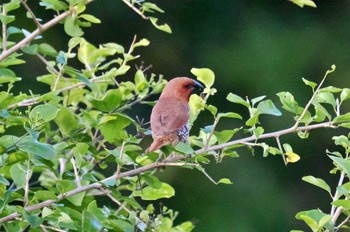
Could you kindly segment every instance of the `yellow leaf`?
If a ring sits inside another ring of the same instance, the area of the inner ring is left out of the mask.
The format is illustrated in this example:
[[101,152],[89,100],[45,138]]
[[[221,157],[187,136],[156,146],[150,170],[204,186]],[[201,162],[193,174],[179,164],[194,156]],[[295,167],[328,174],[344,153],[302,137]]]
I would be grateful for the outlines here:
[[315,3],[313,2],[315,1],[309,0],[288,0],[291,2],[297,5],[302,8],[306,5],[307,6],[316,8],[317,7]]
[[287,152],[284,154],[288,157],[286,159],[288,163],[294,163],[300,160],[300,156],[297,154],[293,152],[287,151],[289,152]]

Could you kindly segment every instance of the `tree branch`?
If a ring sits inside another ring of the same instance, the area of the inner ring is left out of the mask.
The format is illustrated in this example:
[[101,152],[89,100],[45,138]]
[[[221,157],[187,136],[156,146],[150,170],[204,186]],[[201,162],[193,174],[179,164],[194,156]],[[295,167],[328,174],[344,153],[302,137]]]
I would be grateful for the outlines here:
[[133,5],[127,0],[122,0],[123,2],[138,14],[144,19],[148,20],[148,17],[143,14],[140,10]]
[[[193,155],[173,155],[175,156],[170,156],[166,159],[162,161],[153,163],[148,165],[131,170],[119,173],[116,173],[113,175],[104,179],[97,183],[93,183],[85,186],[78,187],[75,189],[62,194],[58,195],[56,199],[47,200],[40,203],[24,207],[24,209],[28,212],[50,206],[53,204],[73,195],[94,189],[98,189],[102,187],[106,182],[113,180],[134,176],[149,170],[155,169],[161,167],[170,166],[174,166],[176,161],[183,160],[191,157]],[[332,122],[325,122],[312,125],[299,127],[296,129],[293,127],[287,129],[269,133],[263,135],[258,138],[260,139],[275,138],[284,135],[292,133],[299,131],[307,131],[320,128],[330,128],[334,127]],[[244,138],[222,144],[196,150],[195,153],[196,155],[209,151],[219,150],[236,144],[241,144],[247,142],[256,141],[256,136],[252,136]],[[0,218],[0,224],[14,219],[20,215],[16,212],[2,218]]]

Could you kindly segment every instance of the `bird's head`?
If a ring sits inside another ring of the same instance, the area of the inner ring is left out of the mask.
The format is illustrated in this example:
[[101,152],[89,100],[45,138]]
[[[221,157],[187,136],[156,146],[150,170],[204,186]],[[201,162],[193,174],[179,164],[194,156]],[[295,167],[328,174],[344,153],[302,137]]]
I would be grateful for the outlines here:
[[175,97],[186,100],[188,101],[190,96],[194,91],[203,89],[203,86],[197,81],[190,78],[184,77],[176,77],[169,81],[163,91],[160,97]]

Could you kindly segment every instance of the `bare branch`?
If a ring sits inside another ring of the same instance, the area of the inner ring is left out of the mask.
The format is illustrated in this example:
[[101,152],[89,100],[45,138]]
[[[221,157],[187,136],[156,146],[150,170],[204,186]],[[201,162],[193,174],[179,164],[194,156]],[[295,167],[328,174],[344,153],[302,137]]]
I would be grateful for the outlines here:
[[23,5],[31,16],[38,29],[41,29],[42,27],[42,26],[39,21],[38,21],[36,17],[30,8],[27,4],[26,1],[22,0],[21,1],[22,5]]
[[71,161],[73,168],[77,184],[78,187],[81,187],[81,181],[78,170],[76,164],[74,157],[73,158],[72,156]]
[[23,203],[24,201],[24,206],[27,206],[28,202],[29,186],[29,181],[31,173],[30,166],[30,160],[28,160],[27,163],[26,175],[25,182],[25,189],[24,198]]
[[279,149],[281,151],[283,160],[285,165],[289,164],[288,163],[287,158],[286,160],[285,154],[282,147],[279,137],[280,136],[276,137],[276,141]]
[[140,10],[133,5],[127,0],[123,0],[123,2],[127,5],[138,14],[144,19],[148,20],[148,17],[143,14]]
[[338,230],[350,220],[350,216],[348,216],[335,228]]
[[220,119],[220,117],[216,116],[216,117],[213,124],[212,129],[208,137],[205,145],[204,148],[208,148],[209,144],[213,134],[215,131],[215,129]]
[[[5,23],[2,23],[2,52],[5,52],[7,49],[7,27]],[[6,14],[6,11],[4,6],[2,9],[2,13],[5,17]]]

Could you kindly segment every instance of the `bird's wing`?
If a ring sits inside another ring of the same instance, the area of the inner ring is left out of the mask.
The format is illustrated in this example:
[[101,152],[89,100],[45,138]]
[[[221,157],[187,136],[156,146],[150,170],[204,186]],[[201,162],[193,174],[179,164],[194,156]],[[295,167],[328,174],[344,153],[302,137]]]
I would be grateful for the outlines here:
[[157,103],[153,109],[151,120],[152,132],[154,136],[159,135],[164,135],[175,132],[185,124],[186,124],[189,119],[189,112],[188,103],[180,101],[176,99],[172,98],[161,98]]

